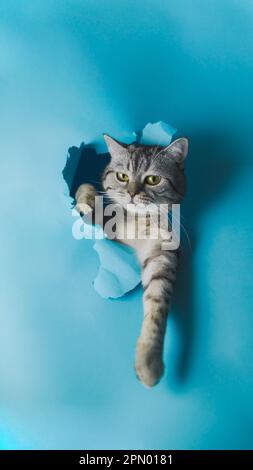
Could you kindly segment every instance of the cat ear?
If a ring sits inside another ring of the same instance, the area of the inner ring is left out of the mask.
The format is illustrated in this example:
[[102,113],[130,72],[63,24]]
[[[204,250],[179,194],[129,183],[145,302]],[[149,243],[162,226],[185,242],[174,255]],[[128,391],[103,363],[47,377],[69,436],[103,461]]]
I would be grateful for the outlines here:
[[163,150],[170,155],[175,158],[178,163],[182,163],[185,159],[187,155],[188,151],[188,139],[186,138],[179,138],[173,142]]
[[107,134],[103,134],[104,139],[106,143],[110,154],[112,158],[118,157],[122,156],[126,154],[126,149],[124,145],[119,142],[108,135]]

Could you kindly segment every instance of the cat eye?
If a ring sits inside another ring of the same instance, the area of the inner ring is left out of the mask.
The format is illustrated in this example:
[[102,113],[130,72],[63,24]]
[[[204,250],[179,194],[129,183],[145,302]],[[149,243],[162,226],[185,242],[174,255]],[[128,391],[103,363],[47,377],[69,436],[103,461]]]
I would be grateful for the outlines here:
[[128,175],[120,172],[117,172],[116,175],[117,179],[122,182],[127,182],[129,179]]
[[155,175],[150,175],[145,178],[145,182],[146,184],[154,186],[155,185],[159,184],[161,180],[161,176]]

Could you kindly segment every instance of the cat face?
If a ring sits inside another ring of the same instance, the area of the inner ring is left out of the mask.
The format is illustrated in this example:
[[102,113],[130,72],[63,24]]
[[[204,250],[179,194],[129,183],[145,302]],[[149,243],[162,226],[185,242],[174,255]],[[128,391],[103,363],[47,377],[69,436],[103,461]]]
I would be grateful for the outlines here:
[[185,180],[183,163],[188,151],[188,143],[187,139],[183,138],[178,139],[167,147],[133,144],[127,145],[119,142],[107,135],[104,136],[111,157],[111,161],[105,170],[103,177],[103,188],[112,200],[124,207],[130,204],[137,206],[141,204],[146,206],[150,204],[156,205],[178,203],[182,200],[185,190]]

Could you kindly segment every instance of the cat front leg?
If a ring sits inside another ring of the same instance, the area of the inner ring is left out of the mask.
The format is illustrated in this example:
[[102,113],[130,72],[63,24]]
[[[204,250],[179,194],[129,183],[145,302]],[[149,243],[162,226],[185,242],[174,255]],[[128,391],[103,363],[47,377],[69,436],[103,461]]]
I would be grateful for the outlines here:
[[90,184],[83,184],[81,185],[80,185],[75,195],[76,204],[75,209],[79,212],[81,216],[86,215],[92,214],[93,211],[94,213],[95,205],[95,197],[97,194],[97,192],[94,186]]
[[158,383],[164,371],[163,356],[163,348],[166,329],[168,311],[170,307],[175,280],[178,261],[178,251],[160,251],[151,253],[142,263],[142,280],[144,291],[143,297],[144,313],[144,317],[140,336],[137,343],[136,354],[135,367],[137,375],[141,382],[148,387],[151,387]]

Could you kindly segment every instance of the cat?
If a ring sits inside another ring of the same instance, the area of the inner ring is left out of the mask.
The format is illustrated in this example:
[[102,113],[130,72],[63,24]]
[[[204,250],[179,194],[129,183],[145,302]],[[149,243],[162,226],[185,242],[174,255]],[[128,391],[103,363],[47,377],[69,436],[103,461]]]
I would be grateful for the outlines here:
[[[166,204],[169,212],[173,204],[180,204],[185,194],[185,185],[184,162],[188,152],[188,140],[184,138],[179,138],[166,147],[150,145],[132,144],[124,144],[105,134],[104,138],[111,158],[102,176],[102,184],[105,196],[122,208],[127,216],[123,221],[123,225],[133,223],[136,219],[135,206],[139,215],[138,220],[138,237],[122,238],[122,223],[116,228],[116,239],[134,249],[141,265],[142,273],[144,317],[140,335],[137,342],[135,358],[135,368],[138,379],[147,387],[151,387],[158,383],[164,372],[163,353],[163,348],[168,312],[171,305],[172,294],[175,283],[180,250],[165,250],[161,247],[164,240],[169,239],[169,227],[160,227],[158,238],[154,239],[146,237],[147,232],[151,233],[152,220],[146,217],[144,208],[152,204],[156,207]],[[78,189],[75,197],[77,210],[83,215],[82,207],[94,212],[96,190],[91,184],[82,184]],[[133,233],[137,234],[135,226]],[[121,233],[118,237],[117,232]]]

